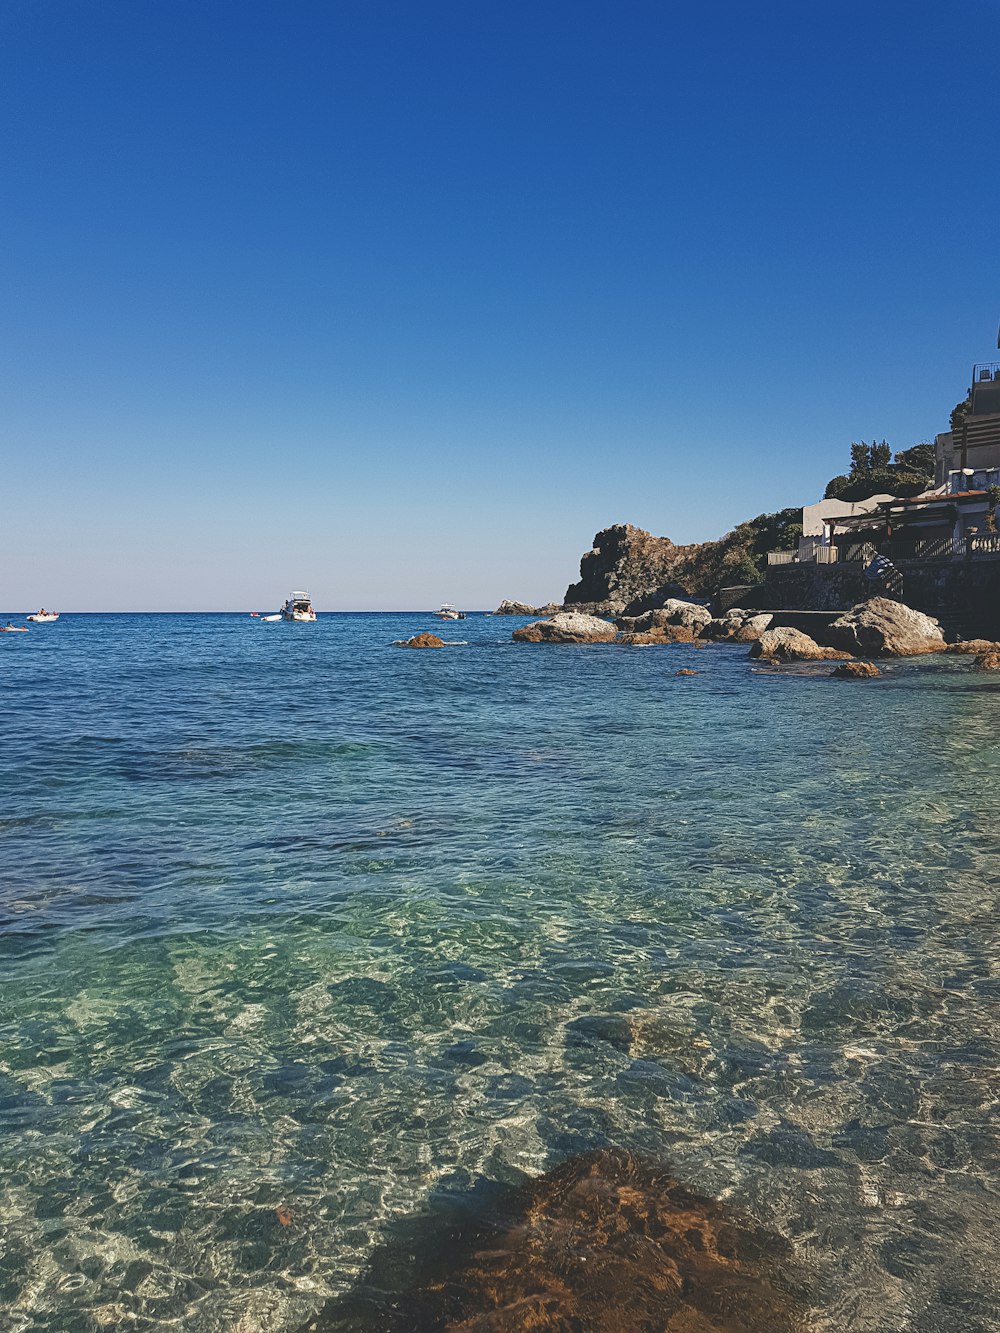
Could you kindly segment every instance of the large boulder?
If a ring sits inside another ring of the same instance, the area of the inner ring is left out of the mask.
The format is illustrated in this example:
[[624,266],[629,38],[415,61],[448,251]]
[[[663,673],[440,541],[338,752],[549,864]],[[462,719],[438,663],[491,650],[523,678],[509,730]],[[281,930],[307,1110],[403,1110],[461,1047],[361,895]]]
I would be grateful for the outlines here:
[[838,659],[845,655],[842,651],[818,645],[813,639],[799,630],[789,627],[766,630],[750,649],[750,657],[785,662]]
[[[702,625],[698,632],[700,638],[718,641],[729,641],[737,638],[749,622],[753,620],[757,621],[761,620],[761,613],[749,608],[731,608],[724,616],[710,619]],[[758,638],[759,634],[753,634],[752,639]]]
[[550,603],[540,607],[533,606],[522,602],[504,599],[493,614],[498,615],[537,616],[551,616],[561,611],[561,605],[554,603]]
[[883,597],[875,597],[856,606],[832,623],[824,632],[825,640],[834,646],[864,656],[905,656],[939,652],[945,649],[944,637],[938,621],[895,600]]
[[690,631],[692,636],[711,619],[710,613],[704,608],[694,604],[675,601],[673,606],[667,605],[661,608],[653,609],[636,616],[627,616],[617,617],[615,622],[619,629],[629,632],[645,632],[667,628],[678,628]]
[[682,625],[666,624],[643,630],[625,631],[618,634],[617,643],[637,645],[653,644],[693,643],[695,635],[691,629]]
[[562,612],[546,620],[541,620],[515,630],[512,636],[515,641],[524,642],[574,643],[596,643],[613,641],[617,635],[614,625],[598,617],[569,612]]
[[739,623],[735,631],[730,637],[732,641],[742,643],[752,643],[759,639],[769,628],[773,619],[773,615],[768,613],[752,615]]
[[668,618],[667,623],[684,626],[691,629],[696,633],[713,618],[708,608],[700,604],[676,598],[667,598],[659,612],[665,613]]
[[996,652],[1000,653],[1000,642],[983,639],[972,639],[968,640],[960,640],[954,643],[946,645],[944,651],[952,654],[980,656],[984,654]]

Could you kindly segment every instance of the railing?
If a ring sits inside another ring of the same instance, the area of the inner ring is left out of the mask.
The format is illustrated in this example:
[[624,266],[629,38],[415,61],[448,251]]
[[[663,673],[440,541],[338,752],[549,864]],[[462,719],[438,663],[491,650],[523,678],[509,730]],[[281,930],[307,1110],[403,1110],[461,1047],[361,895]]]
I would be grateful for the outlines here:
[[979,383],[989,382],[993,380],[1000,380],[1000,363],[979,363],[974,366],[973,375],[974,382]]
[[773,551],[767,553],[767,565],[772,566],[779,566],[797,563],[807,564],[811,563],[828,564],[835,563],[838,558],[837,548],[817,545],[812,550],[788,551]]
[[883,555],[894,561],[924,561],[957,559],[980,556],[1000,556],[1000,533],[986,533],[957,537],[953,536],[922,540],[895,538],[876,543],[868,541],[842,546],[816,546],[812,552],[774,551],[767,554],[767,566],[783,566],[796,563],[809,564],[857,563],[867,564],[878,555]]
[[950,559],[956,556],[965,556],[965,543],[963,539],[948,536],[934,539],[893,539],[883,545],[882,553],[893,559],[916,560],[931,560]]
[[992,485],[1000,484],[1000,468],[972,469],[968,475],[955,469],[948,474],[949,494],[973,490],[980,490],[985,491]]
[[971,556],[982,554],[1000,554],[1000,533],[970,535],[966,540],[967,546],[967,554]]

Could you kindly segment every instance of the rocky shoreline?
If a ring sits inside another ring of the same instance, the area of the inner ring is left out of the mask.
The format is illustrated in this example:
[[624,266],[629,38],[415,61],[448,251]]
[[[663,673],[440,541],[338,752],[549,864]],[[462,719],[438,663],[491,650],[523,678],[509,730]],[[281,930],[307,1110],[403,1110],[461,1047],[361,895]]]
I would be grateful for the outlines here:
[[[505,599],[494,614],[538,618],[512,631],[514,641],[529,643],[612,643],[634,646],[663,644],[724,642],[746,644],[751,657],[773,663],[917,656],[948,651],[974,655],[977,670],[1000,670],[1000,644],[984,639],[948,644],[939,621],[896,600],[879,596],[862,601],[824,624],[810,625],[811,633],[789,623],[787,614],[737,606],[716,617],[699,595],[706,591],[709,572],[725,571],[726,541],[681,546],[626,523],[598,531],[592,548],[580,560],[580,579],[568,587],[563,603],[538,607]],[[837,672],[842,678],[865,679],[880,674],[876,670]],[[814,618],[793,612],[802,620]]]
[[[874,596],[816,630],[815,638],[792,626],[773,626],[773,615],[737,607],[721,617],[713,617],[705,606],[669,597],[663,606],[636,616],[621,616],[611,619],[566,609],[513,630],[512,639],[518,643],[651,645],[727,643],[748,645],[749,657],[776,664],[827,660],[845,662],[858,658],[897,658],[948,652],[974,655],[976,669],[1000,670],[1000,644],[985,640],[948,645],[938,621],[892,599]],[[872,663],[858,663],[859,669],[837,671],[840,678],[872,678],[880,674]]]

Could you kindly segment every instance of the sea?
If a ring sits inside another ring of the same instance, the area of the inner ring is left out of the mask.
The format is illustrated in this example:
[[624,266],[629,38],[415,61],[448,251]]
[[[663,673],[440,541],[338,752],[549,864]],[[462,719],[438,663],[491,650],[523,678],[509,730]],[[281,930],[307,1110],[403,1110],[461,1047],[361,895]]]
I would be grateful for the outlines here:
[[[477,615],[443,626],[426,614],[340,614],[300,626],[229,614],[72,615],[0,641],[4,744],[0,786],[0,1322],[2,1330],[293,1331],[362,1284],[373,1253],[402,1225],[419,1228],[441,1199],[526,1180],[596,1147],[627,1149],[787,1240],[809,1278],[808,1328],[831,1333],[972,1333],[1000,1328],[1000,940],[997,905],[1000,682],[951,654],[888,663],[877,681],[835,681],[827,664],[774,670],[750,662],[745,646],[520,645],[510,641],[517,619]],[[455,642],[440,650],[404,651],[393,643],[427,629]]]

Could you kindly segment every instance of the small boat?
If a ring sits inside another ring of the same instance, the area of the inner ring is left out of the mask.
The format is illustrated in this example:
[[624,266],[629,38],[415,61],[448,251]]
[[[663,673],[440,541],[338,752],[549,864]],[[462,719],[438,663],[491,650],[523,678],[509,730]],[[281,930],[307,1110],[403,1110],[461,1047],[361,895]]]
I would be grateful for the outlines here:
[[291,593],[280,613],[281,618],[288,621],[303,622],[312,622],[316,620],[316,614],[307,592],[300,591]]
[[465,613],[456,610],[451,604],[444,603],[435,614],[439,620],[455,621],[466,619]]
[[272,615],[258,617],[263,621],[261,622],[270,623],[279,622],[284,618],[280,612]]
[[8,622],[8,624],[4,626],[0,626],[0,632],[28,632],[27,626],[16,626]]
[[37,613],[29,614],[26,618],[29,622],[40,623],[52,623],[59,619],[59,613],[49,612],[43,608]]

